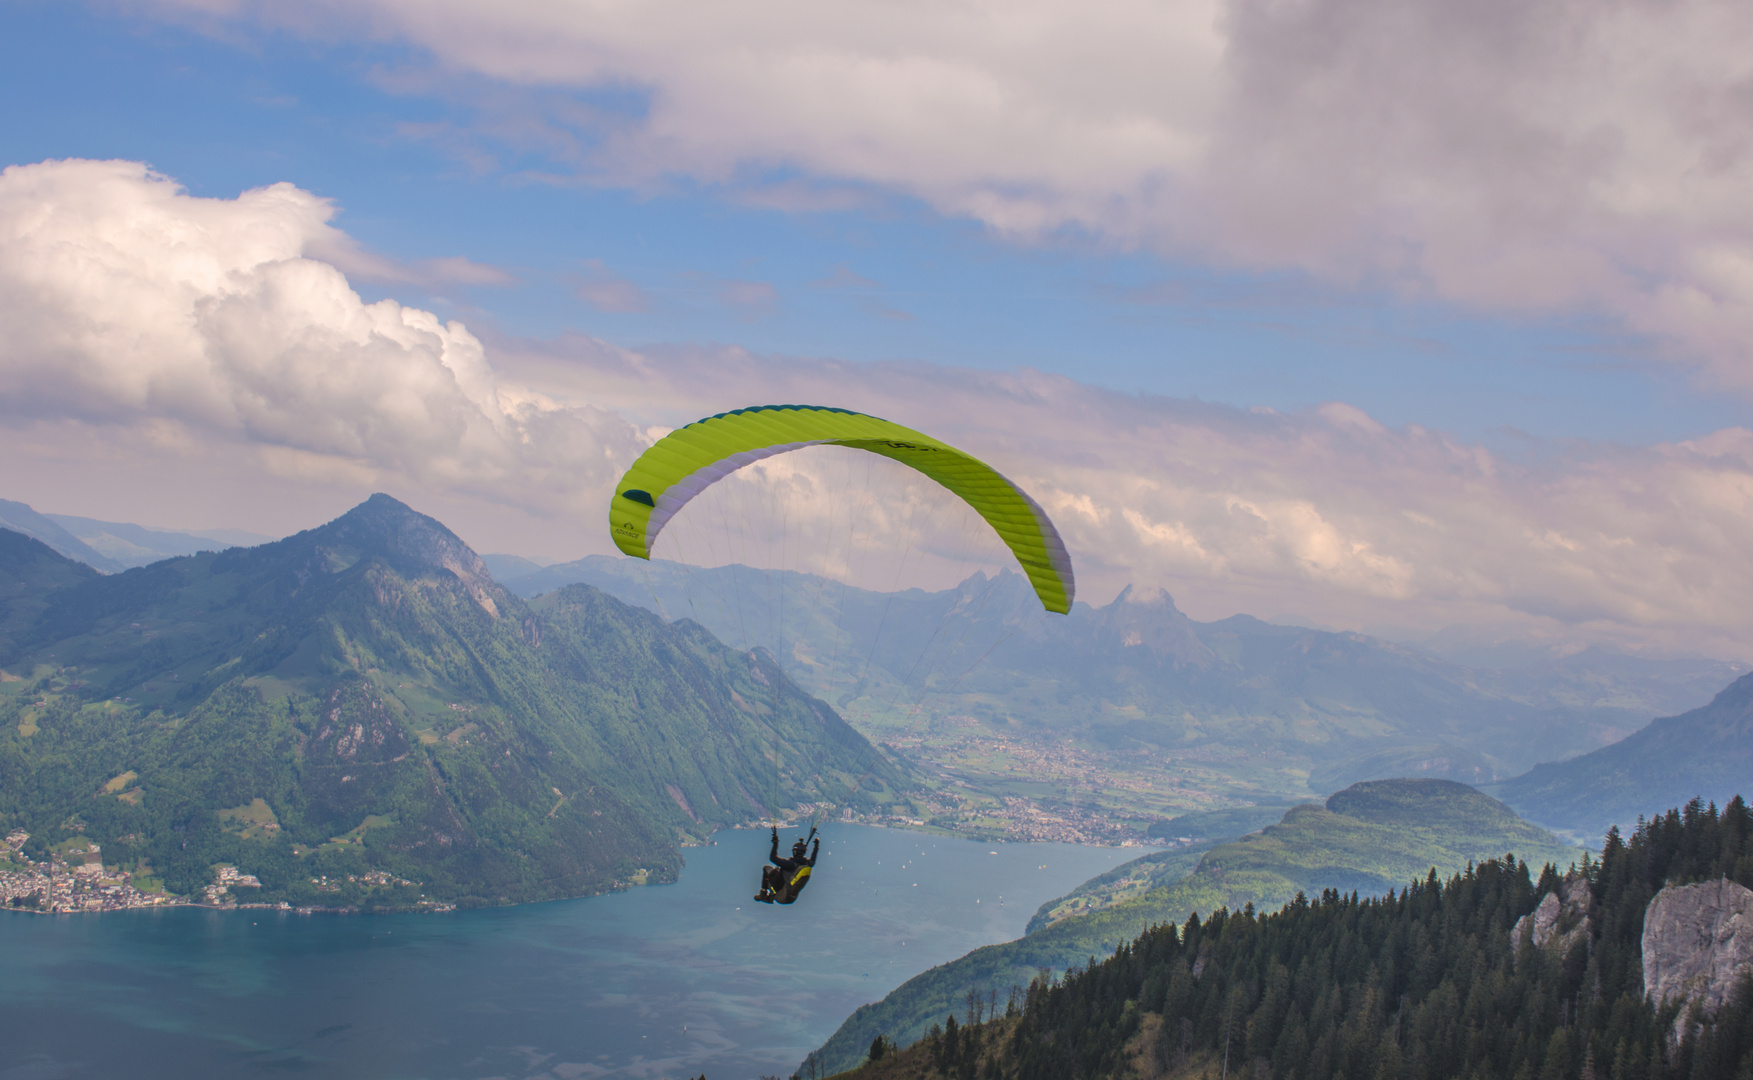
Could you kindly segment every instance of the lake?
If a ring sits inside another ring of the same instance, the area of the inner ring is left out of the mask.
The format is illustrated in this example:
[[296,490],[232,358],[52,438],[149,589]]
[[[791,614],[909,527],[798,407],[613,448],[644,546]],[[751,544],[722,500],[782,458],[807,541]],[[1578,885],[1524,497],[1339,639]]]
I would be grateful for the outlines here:
[[348,1078],[600,1078],[751,1080],[762,1075],[786,1076],[860,1004],[877,1000],[912,975],[985,944],[1016,938],[1038,905],[1143,852],[1062,844],[989,844],[872,827],[835,825],[826,836],[816,875],[796,905],[780,909],[752,902],[768,838],[752,830],[720,833],[715,845],[690,849],[679,883],[584,899],[450,914],[355,916],[185,909],[66,916],[0,915],[0,1080],[55,1080],[78,1077],[180,1078],[285,1075]]

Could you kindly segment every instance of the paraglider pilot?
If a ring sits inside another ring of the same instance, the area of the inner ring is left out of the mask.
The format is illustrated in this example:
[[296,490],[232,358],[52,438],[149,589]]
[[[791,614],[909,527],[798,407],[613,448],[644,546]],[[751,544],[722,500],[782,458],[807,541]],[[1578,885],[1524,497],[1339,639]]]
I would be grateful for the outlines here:
[[810,829],[810,838],[814,840],[813,851],[805,838],[794,842],[790,858],[783,858],[779,855],[777,826],[773,830],[769,861],[774,865],[762,867],[762,890],[753,898],[758,902],[788,905],[794,902],[810,877],[818,855],[820,842],[815,836],[815,828]]

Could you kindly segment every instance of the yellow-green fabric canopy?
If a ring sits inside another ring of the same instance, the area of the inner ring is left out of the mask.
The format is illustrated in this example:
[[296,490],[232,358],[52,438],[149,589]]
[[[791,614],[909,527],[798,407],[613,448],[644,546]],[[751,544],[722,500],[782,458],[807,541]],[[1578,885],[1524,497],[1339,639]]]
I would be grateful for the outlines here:
[[879,454],[919,471],[965,501],[991,526],[1012,551],[1048,612],[1068,613],[1076,593],[1071,561],[1057,530],[1039,504],[1022,489],[983,462],[923,433],[879,418],[843,409],[805,405],[768,405],[735,410],[709,417],[670,433],[644,452],[618,483],[610,504],[610,533],[623,553],[648,560],[659,532],[682,507],[712,483],[749,464],[788,451],[819,445],[845,446]]

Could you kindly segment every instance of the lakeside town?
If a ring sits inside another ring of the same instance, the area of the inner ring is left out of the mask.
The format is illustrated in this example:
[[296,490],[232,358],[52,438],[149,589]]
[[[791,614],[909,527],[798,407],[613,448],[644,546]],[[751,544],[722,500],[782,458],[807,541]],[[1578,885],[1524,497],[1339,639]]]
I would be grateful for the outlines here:
[[84,849],[52,853],[46,862],[32,862],[22,852],[30,834],[17,829],[5,837],[5,848],[0,853],[0,904],[9,909],[53,913],[127,910],[188,905],[189,900],[164,893],[163,889],[144,890],[137,888],[131,872],[103,865],[98,844],[87,844]]
[[[0,909],[49,914],[61,914],[193,906],[222,909],[259,908],[310,913],[319,911],[350,912],[353,907],[296,907],[290,903],[254,903],[237,890],[261,889],[261,880],[226,863],[213,867],[214,880],[203,888],[198,900],[171,894],[149,878],[142,881],[128,870],[103,865],[100,846],[92,843],[51,852],[48,861],[32,861],[22,852],[31,835],[19,829],[7,835],[0,850]],[[343,880],[368,887],[413,886],[419,884],[379,871]],[[340,892],[342,885],[325,877],[310,879],[320,892]],[[452,904],[423,900],[416,905],[419,910],[442,912],[455,910]]]

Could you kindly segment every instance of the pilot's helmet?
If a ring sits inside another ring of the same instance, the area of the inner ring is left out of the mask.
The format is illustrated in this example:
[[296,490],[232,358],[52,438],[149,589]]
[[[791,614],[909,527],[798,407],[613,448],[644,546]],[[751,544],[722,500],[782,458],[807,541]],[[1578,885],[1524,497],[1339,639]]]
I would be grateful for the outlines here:
[[807,844],[805,840],[799,839],[794,844],[792,850],[793,857],[800,858],[806,854],[807,850]]

